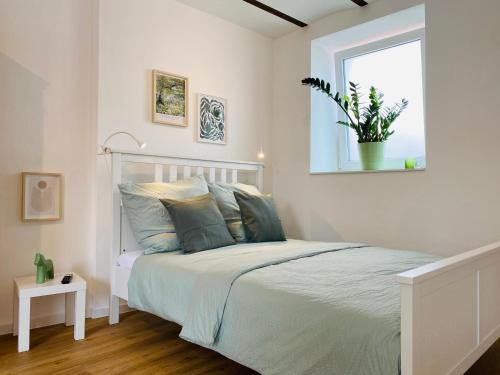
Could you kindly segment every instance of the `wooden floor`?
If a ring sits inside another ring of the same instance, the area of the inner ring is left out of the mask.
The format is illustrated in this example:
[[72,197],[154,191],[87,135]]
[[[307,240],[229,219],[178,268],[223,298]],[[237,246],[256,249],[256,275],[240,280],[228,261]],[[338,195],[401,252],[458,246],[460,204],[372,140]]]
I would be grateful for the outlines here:
[[[73,328],[60,325],[31,330],[31,346],[29,352],[17,353],[17,341],[15,337],[8,335],[0,337],[0,374],[72,375],[87,374],[193,374],[255,375],[256,373],[214,352],[189,343],[179,338],[180,326],[139,311],[121,315],[121,323],[110,327],[105,318],[92,320],[88,319],[86,323],[86,340],[77,342],[73,341]],[[500,375],[500,339],[474,366],[466,375]]]

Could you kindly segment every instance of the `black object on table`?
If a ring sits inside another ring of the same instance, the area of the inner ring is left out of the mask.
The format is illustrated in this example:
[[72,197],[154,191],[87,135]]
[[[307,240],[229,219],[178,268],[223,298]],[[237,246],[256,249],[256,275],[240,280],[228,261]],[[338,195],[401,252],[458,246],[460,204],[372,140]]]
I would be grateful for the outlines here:
[[64,275],[64,276],[61,281],[62,284],[69,284],[71,282],[73,275],[71,274],[68,274]]

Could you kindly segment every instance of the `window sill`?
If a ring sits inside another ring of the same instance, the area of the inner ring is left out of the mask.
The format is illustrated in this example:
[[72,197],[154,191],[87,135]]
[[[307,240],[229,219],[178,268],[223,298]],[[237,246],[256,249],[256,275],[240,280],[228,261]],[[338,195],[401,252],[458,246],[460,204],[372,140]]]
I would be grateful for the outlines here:
[[403,172],[421,172],[426,170],[426,168],[415,168],[413,169],[391,169],[369,170],[339,170],[335,171],[319,172],[310,172],[310,175],[317,175],[338,174],[344,174],[367,173],[383,173],[390,172],[388,173]]

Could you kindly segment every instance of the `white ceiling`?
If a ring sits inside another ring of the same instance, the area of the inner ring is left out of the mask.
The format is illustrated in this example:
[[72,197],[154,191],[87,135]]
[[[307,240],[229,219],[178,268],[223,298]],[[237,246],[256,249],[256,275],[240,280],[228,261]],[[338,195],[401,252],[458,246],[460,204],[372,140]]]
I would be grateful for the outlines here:
[[[279,18],[241,0],[177,0],[180,2],[229,21],[262,34],[273,38],[281,36],[298,28],[299,27]],[[345,9],[358,6],[348,0],[259,0],[263,3],[282,12],[308,24],[335,12]]]

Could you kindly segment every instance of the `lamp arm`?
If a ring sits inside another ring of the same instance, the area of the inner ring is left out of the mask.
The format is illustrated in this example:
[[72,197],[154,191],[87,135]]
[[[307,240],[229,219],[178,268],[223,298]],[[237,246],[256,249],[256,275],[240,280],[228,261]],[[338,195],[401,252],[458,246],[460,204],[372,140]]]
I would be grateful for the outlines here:
[[131,133],[124,131],[117,131],[108,136],[105,140],[101,146],[101,148],[104,153],[108,153],[112,151],[107,147],[106,146],[107,142],[113,137],[120,134],[124,134],[127,135],[133,139],[137,144],[139,148],[143,148],[145,144],[145,143],[141,141],[133,135]]

